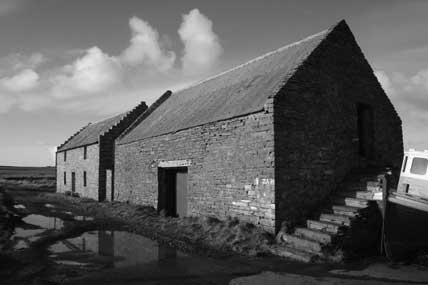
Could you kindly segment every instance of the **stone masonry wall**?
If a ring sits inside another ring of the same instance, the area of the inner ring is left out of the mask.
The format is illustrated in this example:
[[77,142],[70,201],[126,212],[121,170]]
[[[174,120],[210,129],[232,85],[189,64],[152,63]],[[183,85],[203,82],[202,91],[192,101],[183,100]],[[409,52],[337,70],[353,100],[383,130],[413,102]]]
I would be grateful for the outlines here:
[[264,111],[250,115],[212,123],[156,137],[146,139],[123,145],[116,145],[115,162],[115,200],[126,201],[139,204],[146,204],[157,207],[158,199],[158,165],[160,161],[190,160],[191,164],[188,168],[188,188],[187,192],[188,210],[188,215],[212,215],[223,219],[229,216],[235,216],[270,230],[274,231],[274,214],[275,210],[274,197],[274,157],[272,113],[272,104],[267,104]]
[[352,168],[358,167],[360,163],[357,116],[357,103],[369,104],[374,112],[375,161],[379,167],[391,166],[397,169],[400,167],[403,151],[401,121],[377,80],[348,28],[345,25],[329,36],[314,52],[288,83],[284,90],[276,96],[274,105],[275,115],[275,127],[276,203],[277,228],[283,220],[290,224],[302,223],[312,213],[319,208],[328,195],[337,188],[338,184]]
[[[80,194],[80,196],[92,198],[98,200],[98,188],[99,150],[98,144],[87,145],[87,159],[84,159],[84,147],[74,148],[76,149],[67,150],[67,158],[64,162],[64,151],[56,153],[56,159],[57,163],[56,167],[57,175],[57,192],[62,193],[66,191],[71,191],[72,172],[75,172],[76,182],[76,192]],[[87,186],[83,187],[83,172],[87,171]],[[64,170],[66,173],[66,185],[64,185]]]

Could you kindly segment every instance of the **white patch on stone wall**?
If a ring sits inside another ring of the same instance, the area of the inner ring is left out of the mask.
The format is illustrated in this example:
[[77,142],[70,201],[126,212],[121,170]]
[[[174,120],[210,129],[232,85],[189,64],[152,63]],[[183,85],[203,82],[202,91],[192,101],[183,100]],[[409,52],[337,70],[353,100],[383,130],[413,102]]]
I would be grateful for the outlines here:
[[274,179],[272,178],[262,178],[261,180],[261,184],[264,185],[274,185]]
[[182,160],[164,161],[160,161],[158,165],[160,167],[184,167],[191,166],[192,163],[191,160],[187,159],[188,160]]
[[254,185],[259,185],[259,178],[255,178],[254,183]]

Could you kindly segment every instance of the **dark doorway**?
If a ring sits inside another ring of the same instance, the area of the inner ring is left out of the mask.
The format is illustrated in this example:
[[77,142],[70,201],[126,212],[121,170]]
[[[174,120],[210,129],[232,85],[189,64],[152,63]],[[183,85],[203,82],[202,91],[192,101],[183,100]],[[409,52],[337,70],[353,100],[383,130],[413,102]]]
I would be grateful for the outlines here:
[[371,106],[367,104],[357,104],[358,120],[358,126],[359,148],[359,154],[363,157],[369,159],[373,159],[374,155],[374,127],[373,110]]
[[71,185],[71,191],[74,192],[75,192],[75,188],[76,182],[75,172],[72,172],[72,175],[71,180],[72,178]]
[[166,215],[171,216],[178,216],[182,217],[187,215],[187,168],[158,168],[158,211],[164,210]]

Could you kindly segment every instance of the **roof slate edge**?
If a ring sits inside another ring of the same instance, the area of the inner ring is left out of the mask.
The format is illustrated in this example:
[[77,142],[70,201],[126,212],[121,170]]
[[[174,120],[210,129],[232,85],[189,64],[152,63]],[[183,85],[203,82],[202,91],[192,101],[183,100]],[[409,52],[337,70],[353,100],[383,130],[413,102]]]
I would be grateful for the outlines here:
[[62,143],[62,144],[57,147],[57,151],[56,151],[57,153],[63,151],[67,149],[60,149],[64,146],[73,138],[77,135],[87,127],[92,124],[90,123],[89,123],[83,127],[76,132]]
[[162,136],[174,133],[178,133],[178,132],[206,125],[225,121],[237,118],[249,116],[250,115],[259,113],[264,112],[264,108],[260,108],[260,109],[255,111],[235,116],[208,122],[184,128],[179,129],[172,131],[148,137],[141,138],[133,140],[134,141],[122,142],[118,141],[117,145],[125,145],[135,143],[135,142],[153,138]]
[[92,124],[90,123],[82,128],[68,139],[61,145],[57,148],[57,153],[82,147],[99,143],[99,140],[100,136],[103,136],[107,134],[112,131],[115,127],[122,123],[128,116],[138,109],[144,106],[147,107],[145,101],[141,101],[138,105],[129,111],[124,113],[122,117],[107,130],[105,132],[98,134],[97,138],[98,138],[95,142],[86,143],[71,147],[60,149],[63,147],[73,138],[90,125],[92,125],[103,122],[104,121],[110,119],[110,118],[105,119]]
[[77,146],[75,146],[73,147],[60,150],[57,150],[56,154],[57,153],[61,153],[63,152],[72,150],[80,148],[89,146],[97,144],[99,144],[99,141],[96,141],[96,142],[84,144]]
[[140,123],[146,118],[154,111],[164,102],[173,94],[173,92],[169,90],[168,90],[163,94],[153,103],[138,117],[117,137],[116,141],[120,144],[120,141],[130,132]]
[[133,124],[148,108],[145,101],[141,101],[140,103],[131,110],[125,114],[122,118],[113,125],[106,131],[103,133],[99,134],[99,137],[106,136],[104,135],[108,134],[116,128],[118,128],[129,116],[133,115],[133,113],[138,111],[143,108],[144,109],[141,114],[137,116],[137,118],[132,121],[129,125],[128,127],[126,127],[124,131],[115,138],[115,139],[119,137],[120,137],[121,134],[126,131],[127,128]]

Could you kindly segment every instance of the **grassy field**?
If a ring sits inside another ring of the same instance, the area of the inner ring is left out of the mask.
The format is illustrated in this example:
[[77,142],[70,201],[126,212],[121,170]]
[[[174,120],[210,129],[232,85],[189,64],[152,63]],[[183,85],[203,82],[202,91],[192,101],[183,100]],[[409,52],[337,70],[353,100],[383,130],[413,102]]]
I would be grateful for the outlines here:
[[0,178],[12,178],[16,177],[18,178],[22,177],[29,178],[55,178],[55,167],[27,167],[7,166],[0,166]]
[[43,191],[47,191],[51,192],[55,191],[56,180],[56,176],[55,167],[27,167],[5,166],[0,166],[0,187],[4,188],[8,190],[20,190]]

